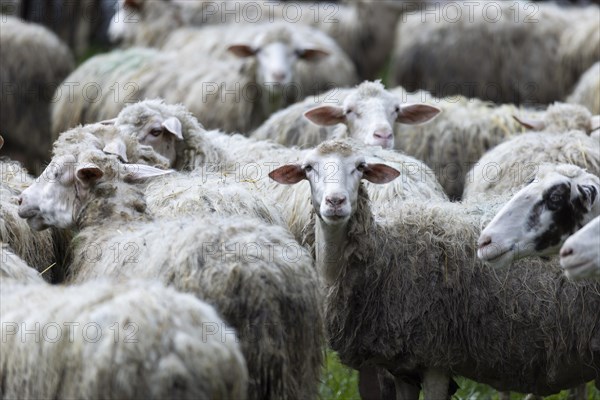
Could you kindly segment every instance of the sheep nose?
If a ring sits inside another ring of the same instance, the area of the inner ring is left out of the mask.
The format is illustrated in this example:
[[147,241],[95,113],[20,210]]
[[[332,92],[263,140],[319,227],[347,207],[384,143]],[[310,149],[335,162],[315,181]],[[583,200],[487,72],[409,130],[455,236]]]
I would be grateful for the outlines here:
[[391,130],[383,129],[379,129],[381,130],[376,130],[373,134],[374,137],[380,139],[388,140],[392,138],[392,132]]
[[561,257],[566,257],[573,254],[573,249],[569,247],[566,247],[561,249],[560,254]]
[[286,77],[287,77],[287,73],[283,71],[277,71],[273,73],[273,79],[277,82],[281,82],[285,81]]
[[346,196],[340,195],[332,195],[326,197],[325,200],[327,204],[334,207],[338,207],[342,205],[346,200]]
[[22,205],[23,200],[22,196],[20,196],[17,198],[17,202],[19,206]]
[[485,247],[492,243],[492,239],[491,236],[487,235],[482,235],[478,241],[478,246],[480,249]]

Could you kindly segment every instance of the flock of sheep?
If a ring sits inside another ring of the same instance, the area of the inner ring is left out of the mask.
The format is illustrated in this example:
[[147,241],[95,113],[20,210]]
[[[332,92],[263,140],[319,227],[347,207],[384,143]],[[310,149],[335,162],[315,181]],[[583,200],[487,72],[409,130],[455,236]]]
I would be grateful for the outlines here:
[[[8,156],[0,158],[1,323],[0,398],[317,399],[326,346],[336,351],[345,366],[377,372],[376,396],[418,400],[421,389],[426,400],[448,399],[457,389],[452,377],[461,375],[504,392],[514,391],[542,397],[568,388],[583,400],[588,381],[600,386],[600,8],[523,2],[416,2],[352,0],[342,3],[236,1],[120,0],[108,33],[121,48],[92,57],[76,68],[69,49],[47,29],[3,14],[0,21],[1,145]],[[387,64],[389,89],[376,79]]]

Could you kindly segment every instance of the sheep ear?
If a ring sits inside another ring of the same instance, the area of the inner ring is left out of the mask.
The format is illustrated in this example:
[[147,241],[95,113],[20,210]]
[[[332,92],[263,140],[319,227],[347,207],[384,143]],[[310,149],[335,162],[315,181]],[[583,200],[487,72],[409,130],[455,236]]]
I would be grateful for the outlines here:
[[418,124],[426,122],[432,119],[438,115],[442,111],[438,108],[430,105],[418,103],[416,104],[406,104],[401,106],[396,122],[406,124]]
[[513,116],[513,120],[514,119],[519,123],[526,128],[530,130],[536,131],[540,131],[544,129],[545,127],[545,123],[541,120],[522,118],[516,117],[518,116]]
[[578,199],[585,209],[589,212],[592,208],[596,201],[598,197],[598,188],[592,185],[577,185],[578,193]]
[[148,165],[140,164],[124,164],[120,166],[125,172],[125,181],[135,182],[144,180],[150,178],[164,175],[169,174],[174,172],[174,170],[166,170],[153,167]]
[[256,49],[248,45],[245,45],[242,44],[238,45],[230,45],[227,49],[228,51],[241,58],[250,57],[256,55]]
[[600,115],[596,115],[591,117],[591,128],[590,132],[592,132],[600,129]]
[[110,154],[115,155],[123,162],[128,162],[128,158],[126,152],[126,146],[123,141],[119,139],[115,139],[107,144],[103,149],[104,154]]
[[276,169],[269,173],[269,177],[275,181],[282,184],[295,184],[306,178],[305,172],[300,165],[296,164],[292,164],[290,165],[285,165],[281,167]]
[[304,113],[304,117],[308,119],[316,125],[329,126],[345,122],[346,118],[342,107],[330,106],[320,106],[307,111]]
[[365,164],[363,171],[363,178],[372,183],[378,184],[382,184],[390,182],[397,178],[400,174],[399,171],[385,164]]
[[299,58],[304,60],[313,62],[314,61],[318,61],[330,55],[330,53],[324,50],[318,49],[307,48],[307,49],[298,50],[297,54]]
[[178,119],[174,117],[171,117],[167,119],[162,123],[162,127],[166,129],[166,130],[174,135],[175,135],[178,140],[183,140],[182,131],[182,125],[179,119]]
[[138,0],[124,0],[124,6],[128,8],[130,8],[134,10],[140,10],[142,7],[142,1]]
[[94,164],[84,164],[76,169],[76,175],[77,179],[87,187],[94,185],[96,182],[104,176],[104,172],[100,168]]

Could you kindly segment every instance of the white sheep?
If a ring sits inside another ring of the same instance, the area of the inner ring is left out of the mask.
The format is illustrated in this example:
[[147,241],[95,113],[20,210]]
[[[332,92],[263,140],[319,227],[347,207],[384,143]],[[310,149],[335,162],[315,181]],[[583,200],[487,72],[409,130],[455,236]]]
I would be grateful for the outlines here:
[[4,152],[14,159],[25,160],[27,168],[35,173],[39,173],[50,158],[51,143],[50,134],[50,106],[54,90],[74,68],[74,60],[68,47],[60,41],[56,35],[43,26],[22,21],[17,18],[2,14],[0,21],[0,61],[0,78],[3,96],[0,108],[0,131],[6,139]]
[[[458,374],[501,390],[511,390],[546,395],[595,379],[600,365],[597,355],[597,341],[600,337],[600,314],[586,311],[600,308],[599,285],[590,283],[573,284],[557,273],[558,263],[530,260],[500,274],[482,265],[476,258],[476,242],[483,210],[490,205],[480,204],[479,209],[448,202],[400,202],[393,208],[372,209],[361,179],[384,184],[401,174],[388,166],[366,162],[361,152],[344,142],[324,142],[297,164],[287,164],[269,175],[279,183],[292,184],[307,180],[311,188],[313,215],[309,228],[315,236],[316,263],[327,289],[325,318],[330,345],[339,355],[343,363],[354,368],[370,365],[378,365],[389,370],[401,386],[403,376],[416,374],[422,377],[425,399],[448,398],[448,376]],[[335,172],[329,180],[317,179],[325,173],[323,165],[336,165]]]
[[535,132],[523,134],[506,141],[487,152],[473,167],[465,178],[466,182],[463,198],[467,199],[513,193],[517,191],[536,174],[537,170],[542,163],[568,163],[587,169],[590,173],[600,176],[600,142],[581,131],[572,130],[565,133],[555,133],[551,131]]
[[0,317],[2,332],[0,374],[2,378],[0,392],[4,398],[76,398],[80,399],[111,398],[187,399],[246,398],[248,374],[235,331],[220,318],[214,308],[188,294],[183,294],[149,281],[116,281],[100,280],[72,286],[51,286],[31,273],[32,269],[3,246],[3,257],[7,257],[0,265],[2,288],[0,295]]
[[565,275],[572,279],[579,279],[588,277],[592,277],[596,279],[600,279],[600,217],[596,217],[593,221],[590,222],[579,231],[567,239],[560,251],[560,262],[562,267],[565,271]]
[[188,62],[194,63],[199,61],[204,62],[208,58],[212,59],[233,60],[237,58],[250,58],[250,65],[255,57],[258,61],[259,75],[264,81],[259,83],[274,86],[294,84],[283,91],[283,95],[294,100],[301,99],[307,96],[319,93],[332,87],[349,87],[359,82],[353,63],[334,40],[319,30],[305,25],[291,24],[281,21],[270,23],[217,25],[199,29],[195,28],[180,29],[172,33],[162,48],[166,50],[175,49]]
[[118,163],[116,156],[102,153],[103,143],[95,143],[95,136],[81,140],[81,128],[62,134],[55,150],[55,157],[44,174],[53,179],[38,181],[22,193],[19,214],[36,230],[50,225],[62,228],[76,227],[78,232],[73,241],[73,261],[69,270],[69,282],[81,282],[101,276],[121,276],[157,279],[209,302],[238,333],[249,372],[249,398],[313,398],[316,394],[322,359],[322,329],[319,288],[311,258],[285,229],[245,217],[200,217],[154,218],[147,210],[142,188],[133,183],[142,179],[170,173],[147,165]]
[[[161,97],[170,102],[183,104],[209,128],[248,133],[259,125],[275,111],[299,99],[303,92],[294,87],[301,83],[309,94],[319,90],[319,84],[315,87],[310,68],[299,67],[302,63],[312,64],[319,63],[318,59],[340,52],[335,49],[313,47],[311,43],[305,41],[294,26],[274,25],[263,35],[258,35],[250,48],[247,43],[228,47],[238,57],[230,60],[211,59],[208,63],[205,57],[198,63],[198,55],[192,57],[184,51],[135,48],[96,56],[87,61],[71,74],[56,91],[57,101],[52,108],[52,128],[54,135],[82,123],[89,123],[115,117],[122,108],[128,103],[148,97]],[[336,82],[337,69],[323,70],[315,80]]]
[[581,76],[577,84],[570,95],[567,99],[568,102],[582,105],[588,108],[594,115],[600,115],[600,62],[596,62]]
[[282,21],[295,25],[313,26],[331,36],[350,57],[354,63],[361,79],[375,79],[385,64],[392,49],[394,37],[388,33],[395,28],[399,15],[405,11],[414,11],[419,5],[417,1],[407,4],[388,2],[375,2],[368,0],[353,1],[346,4],[324,2],[316,3],[295,2],[290,4],[261,2],[251,0],[221,1],[208,0],[188,1],[174,1],[120,0],[117,6],[117,13],[111,24],[109,31],[112,40],[127,45],[163,47],[172,31],[180,27],[219,24],[241,24],[250,25],[258,23],[278,23]]
[[478,258],[497,268],[506,267],[516,260],[530,256],[549,256],[558,254],[560,247],[569,236],[600,214],[600,177],[574,165],[564,164],[542,164],[537,168],[537,172],[530,182],[514,195],[497,213],[481,233],[478,243]]
[[[386,90],[380,81],[372,82],[366,81],[352,89],[335,89],[304,100],[274,114],[250,136],[259,139],[270,139],[287,146],[313,147],[335,136],[348,136],[372,145],[390,148],[394,148],[394,128],[396,123],[407,124],[419,124],[433,119],[439,112],[438,108],[424,104],[402,104],[399,98]],[[346,129],[339,129],[344,125]]]
[[439,97],[457,94],[503,103],[530,104],[545,104],[565,99],[581,74],[600,58],[600,10],[596,4],[581,9],[561,7],[554,4],[542,4],[530,2],[483,2],[477,3],[460,2],[451,4],[437,3],[431,8],[409,15],[398,23],[395,48],[392,57],[391,74],[393,83],[411,90],[424,89]]

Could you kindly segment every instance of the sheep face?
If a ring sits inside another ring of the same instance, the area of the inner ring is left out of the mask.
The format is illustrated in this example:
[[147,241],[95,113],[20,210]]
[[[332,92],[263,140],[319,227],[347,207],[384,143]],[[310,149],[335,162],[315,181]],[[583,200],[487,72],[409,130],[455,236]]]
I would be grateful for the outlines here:
[[596,218],[575,234],[567,239],[561,249],[560,254],[560,264],[565,271],[565,275],[571,279],[577,279],[594,277],[600,280],[600,216]]
[[37,180],[28,188],[24,190],[19,198],[19,208],[18,213],[20,217],[26,219],[30,227],[34,230],[40,231],[52,226],[63,228],[70,228],[73,224],[73,219],[81,205],[81,197],[85,195],[90,181],[98,177],[100,172],[77,165],[77,160],[72,154],[53,159]]
[[343,106],[320,106],[306,112],[304,116],[317,125],[329,126],[341,123],[347,125],[349,136],[363,142],[368,145],[394,148],[394,123],[416,124],[428,121],[433,118],[440,112],[438,108],[424,104],[400,104],[400,100],[385,90],[378,91],[365,94],[359,87],[357,91],[345,99]]
[[598,196],[600,189],[600,179],[573,165],[549,165],[541,167],[537,177],[520,191],[503,207],[482,232],[478,242],[478,257],[495,267],[503,267],[518,259],[529,256],[546,256],[556,254],[566,238],[594,217],[600,213],[600,203]]
[[164,116],[157,112],[152,113],[149,109],[145,113],[137,118],[123,118],[120,116],[115,122],[120,131],[126,135],[135,136],[140,144],[151,146],[155,152],[167,158],[171,167],[175,164],[177,156],[176,147],[177,142],[183,140],[182,125],[179,119],[173,116],[169,117]]
[[358,191],[361,178],[374,183],[386,183],[396,178],[400,173],[396,170],[384,164],[367,164],[363,155],[353,151],[343,142],[326,142],[306,155],[302,164],[286,165],[275,170],[268,175],[278,183],[289,184],[294,184],[306,179],[310,184],[313,207],[317,216],[327,225],[345,225],[356,210]]
[[289,85],[294,81],[294,67],[299,60],[311,62],[316,61],[329,55],[326,51],[314,48],[307,47],[297,44],[292,40],[272,41],[267,38],[259,36],[252,45],[241,44],[229,46],[228,50],[239,58],[255,57],[257,63],[256,76],[256,82],[264,87],[270,92],[280,91],[284,86]]

